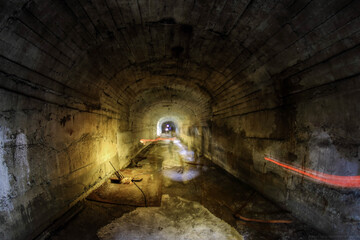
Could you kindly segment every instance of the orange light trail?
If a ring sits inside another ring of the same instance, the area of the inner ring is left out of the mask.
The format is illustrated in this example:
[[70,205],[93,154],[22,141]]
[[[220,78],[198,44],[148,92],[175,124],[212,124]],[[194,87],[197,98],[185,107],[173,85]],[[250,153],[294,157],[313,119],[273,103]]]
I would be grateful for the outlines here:
[[252,222],[265,223],[285,223],[287,224],[292,223],[292,220],[270,220],[254,219],[244,217],[239,214],[235,214],[235,218],[236,217],[244,221]]
[[302,170],[288,164],[282,163],[273,159],[266,157],[264,159],[271,162],[276,164],[282,167],[290,170],[297,173],[308,177],[311,179],[317,180],[324,183],[335,186],[349,188],[359,188],[360,186],[360,176],[344,176],[332,175],[319,172],[312,170],[306,169]]
[[171,138],[163,138],[159,137],[155,139],[141,139],[140,142],[144,144],[147,142],[154,142],[158,141],[167,140],[174,141],[176,138],[175,137]]

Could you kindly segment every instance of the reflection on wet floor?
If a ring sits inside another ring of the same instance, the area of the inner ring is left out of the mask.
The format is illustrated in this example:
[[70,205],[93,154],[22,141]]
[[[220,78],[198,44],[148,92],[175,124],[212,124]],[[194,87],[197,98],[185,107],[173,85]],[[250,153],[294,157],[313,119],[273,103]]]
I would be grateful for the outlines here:
[[[216,217],[224,221],[235,229],[246,239],[328,239],[306,225],[298,221],[289,213],[282,210],[259,194],[248,186],[242,183],[203,157],[196,157],[194,153],[186,148],[179,140],[171,141],[166,140],[151,144],[147,150],[139,155],[137,165],[142,167],[134,167],[121,171],[126,175],[146,177],[147,181],[138,183],[139,187],[143,189],[146,196],[167,196],[171,199],[179,198],[198,203]],[[126,214],[133,211],[137,208],[124,205],[117,205],[92,201],[85,201],[85,209],[73,219],[62,229],[53,234],[52,239],[97,239],[97,233],[101,228],[110,223],[115,219],[124,216],[131,216]],[[164,240],[162,226],[151,230],[151,238],[140,234],[137,239],[155,239],[155,235]],[[284,220],[293,221],[290,223],[262,223],[242,220],[235,217],[236,213],[246,219],[265,220]],[[138,202],[137,206],[141,206],[142,197],[134,186],[128,186],[129,190],[133,194],[134,202]],[[200,237],[195,239],[209,239]],[[180,211],[177,217],[181,218]],[[157,230],[159,235],[156,235]]]
[[186,183],[195,178],[199,176],[200,171],[206,171],[205,166],[203,167],[189,164],[190,163],[195,163],[194,152],[186,149],[180,141],[181,140],[176,140],[167,142],[168,150],[162,152],[163,161],[162,165],[164,180],[165,185],[167,185],[174,181]]

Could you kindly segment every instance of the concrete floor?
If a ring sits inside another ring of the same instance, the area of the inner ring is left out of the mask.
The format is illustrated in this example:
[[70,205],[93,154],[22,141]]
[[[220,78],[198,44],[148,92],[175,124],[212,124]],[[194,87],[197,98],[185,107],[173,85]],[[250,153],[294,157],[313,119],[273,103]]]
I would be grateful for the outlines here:
[[[148,178],[163,179],[156,184],[161,184],[159,194],[168,199],[183,199],[187,201],[193,201],[210,211],[210,213],[225,222],[239,233],[245,239],[329,239],[295,219],[290,213],[285,212],[253,190],[204,158],[194,158],[193,152],[187,150],[179,140],[172,141],[164,141],[152,144],[145,153],[141,153],[138,157],[140,168],[136,167],[123,171],[141,177],[152,176]],[[125,223],[125,217],[132,221],[136,221],[131,213],[145,208],[141,207],[137,208],[133,206],[112,204],[86,200],[84,209],[63,227],[52,234],[50,238],[54,240],[73,239],[98,239],[98,233],[101,228],[115,220]],[[140,231],[136,239],[169,239],[160,234],[164,227],[159,227],[151,230],[151,237]],[[292,223],[267,223],[249,222],[237,219],[235,213],[250,219],[269,220],[292,220]],[[146,195],[153,194],[148,185],[150,180],[138,183],[139,187],[143,189]],[[139,191],[135,202],[142,204],[143,197]],[[138,228],[147,228],[146,223],[142,221]],[[199,237],[195,239],[210,239],[204,235]],[[224,239],[237,239],[231,237],[227,237]],[[159,230],[159,236],[155,237],[157,232]],[[129,188],[136,188],[132,184]],[[133,235],[128,238],[134,239]],[[209,229],[210,234],[213,229]]]

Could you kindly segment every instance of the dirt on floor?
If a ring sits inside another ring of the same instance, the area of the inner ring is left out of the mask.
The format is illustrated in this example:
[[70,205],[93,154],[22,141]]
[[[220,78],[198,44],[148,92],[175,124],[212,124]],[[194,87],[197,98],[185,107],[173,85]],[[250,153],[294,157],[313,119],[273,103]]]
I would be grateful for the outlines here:
[[161,207],[152,207],[148,208],[140,207],[133,211],[122,216],[99,230],[97,235],[102,240],[131,239],[177,239],[182,240],[191,239],[195,240],[206,239],[211,240],[226,239],[243,240],[242,236],[232,227],[221,219],[216,217],[209,211],[199,203],[191,201],[178,197],[171,197],[168,195],[163,195]]
[[[52,233],[50,239],[54,240],[83,239],[212,239],[247,239],[251,240],[294,239],[329,239],[300,222],[291,215],[263,197],[248,186],[242,183],[204,158],[195,158],[193,153],[184,147],[179,140],[154,143],[143,153],[138,156],[139,161],[136,166],[122,171],[126,177],[142,177],[147,180],[136,183],[149,199],[162,199],[160,207],[141,207],[129,206],[129,200],[133,199],[134,205],[145,206],[145,198],[134,184],[126,186],[119,185],[115,188],[124,187],[121,191],[124,196],[114,204],[86,199],[84,209],[60,229]],[[114,194],[104,193],[102,197],[114,199]],[[281,220],[285,223],[270,223],[274,220]]]

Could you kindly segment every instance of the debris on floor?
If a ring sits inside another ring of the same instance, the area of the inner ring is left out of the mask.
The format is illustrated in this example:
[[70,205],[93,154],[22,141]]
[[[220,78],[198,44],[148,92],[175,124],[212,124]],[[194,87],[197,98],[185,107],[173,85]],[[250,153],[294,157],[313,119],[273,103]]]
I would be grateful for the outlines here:
[[[127,169],[120,172],[124,176],[134,176],[132,177],[125,177],[120,180],[122,184],[117,184],[111,183],[118,178],[112,178],[90,194],[86,199],[88,200],[106,203],[110,203],[123,205],[138,206],[160,206],[161,200],[162,190],[162,179],[160,174],[152,174],[153,169],[141,169],[136,168],[132,169]],[[144,194],[146,195],[147,203],[146,205],[144,199]],[[138,183],[138,187],[134,183]],[[140,186],[141,191],[138,190]]]
[[215,216],[198,202],[190,201],[184,199],[180,197],[172,197],[163,194],[161,207],[156,207],[146,208],[140,207],[133,211],[126,214],[100,229],[97,234],[101,240],[130,239],[128,240],[139,239],[188,239],[196,240],[201,239],[213,240],[224,239],[243,239],[243,237],[231,226],[219,218]]
[[[62,229],[52,234],[51,240],[81,239],[83,240],[104,239],[226,239],[265,240],[306,240],[329,239],[325,236],[299,221],[288,212],[280,208],[247,185],[242,183],[232,176],[206,159],[198,161],[207,166],[197,166],[186,164],[187,158],[192,155],[186,147],[175,144],[158,142],[149,146],[146,153],[142,154],[141,169],[134,166],[118,171],[122,176],[133,177],[133,184],[114,184],[108,181],[88,196],[85,209]],[[284,224],[271,224],[259,222],[241,220],[234,217],[234,212],[247,219],[266,220],[292,220],[292,223]],[[135,183],[134,179],[142,179],[140,183]],[[138,189],[135,184],[139,185],[143,192]]]
[[124,184],[128,184],[132,183],[132,179],[128,177],[125,177],[121,179],[121,183]]

